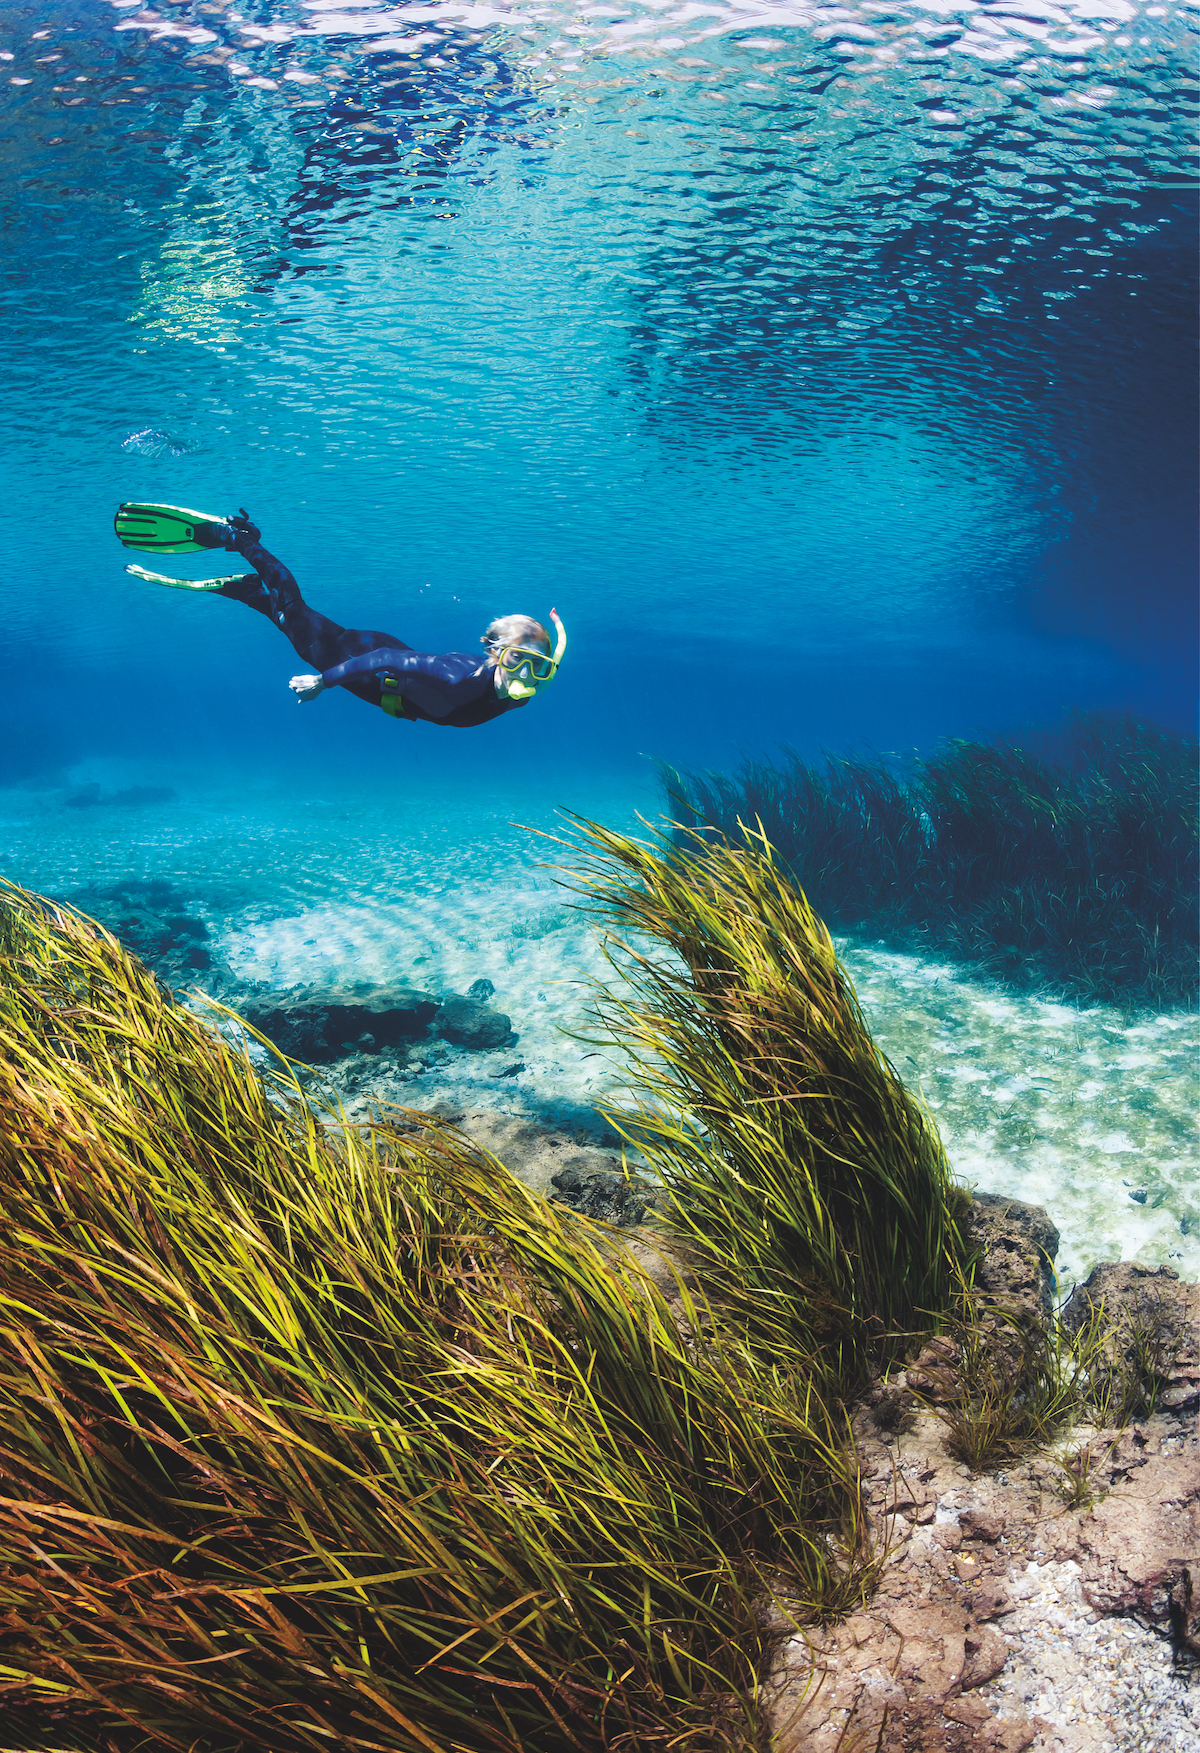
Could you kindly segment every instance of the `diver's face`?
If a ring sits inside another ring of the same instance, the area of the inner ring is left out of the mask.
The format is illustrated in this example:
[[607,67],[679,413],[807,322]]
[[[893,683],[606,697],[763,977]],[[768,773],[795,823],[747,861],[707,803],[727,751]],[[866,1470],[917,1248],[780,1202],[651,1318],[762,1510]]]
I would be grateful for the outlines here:
[[549,655],[531,647],[507,646],[501,648],[497,656],[495,671],[495,685],[497,693],[501,698],[519,701],[533,697],[539,689],[553,678],[557,665]]

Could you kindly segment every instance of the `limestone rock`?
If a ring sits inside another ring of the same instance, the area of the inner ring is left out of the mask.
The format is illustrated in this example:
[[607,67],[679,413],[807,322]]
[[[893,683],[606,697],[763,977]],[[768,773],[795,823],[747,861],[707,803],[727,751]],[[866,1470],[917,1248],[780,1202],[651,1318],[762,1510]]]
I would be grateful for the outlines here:
[[[1181,1414],[1200,1407],[1200,1285],[1183,1283],[1169,1266],[1153,1268],[1130,1262],[1098,1264],[1085,1283],[1076,1286],[1062,1316],[1064,1330],[1073,1335],[1099,1312],[1111,1335],[1106,1339],[1100,1367],[1108,1372],[1111,1394],[1132,1396],[1135,1415],[1148,1407],[1149,1402],[1161,1410]],[[1146,1408],[1137,1404],[1138,1396],[1147,1402]]]
[[1059,1242],[1059,1232],[1042,1207],[988,1193],[975,1194],[966,1224],[968,1245],[980,1253],[975,1283],[986,1299],[1045,1320],[1052,1313],[1055,1300],[1054,1262]]
[[507,1042],[513,1031],[509,1016],[473,998],[450,993],[446,997],[434,1018],[435,1031],[449,1042],[470,1050],[484,1050],[501,1046]]
[[967,1748],[999,1753],[1018,1753],[1035,1739],[1035,1726],[1027,1720],[999,1722],[985,1702],[971,1695],[1003,1671],[1009,1651],[1004,1637],[954,1600],[879,1600],[835,1628],[794,1640],[794,1655],[804,1651],[803,1661],[785,1660],[769,1711],[779,1753],[834,1753],[848,1745],[877,1747],[880,1753],[958,1753]]
[[[1195,1658],[1200,1646],[1200,1447],[1180,1411],[1196,1397],[1200,1287],[1181,1284],[1169,1270],[1127,1266],[1100,1268],[1076,1298],[1067,1328],[1078,1329],[1098,1299],[1118,1322],[1117,1347],[1157,1346],[1160,1413],[1122,1429],[1081,1429],[1075,1459],[1086,1469],[1089,1501],[1073,1508],[1063,1502],[1070,1440],[1064,1431],[1059,1454],[1013,1457],[991,1475],[955,1465],[937,1409],[955,1393],[959,1356],[951,1339],[931,1338],[911,1363],[869,1391],[853,1415],[869,1534],[884,1555],[878,1593],[841,1626],[806,1629],[782,1646],[772,1669],[767,1711],[777,1753],[844,1753],[852,1747],[904,1753],[1109,1753],[1105,1712],[1140,1709],[1142,1700],[1161,1696],[1162,1680],[1145,1663],[1105,1648],[1100,1630],[1110,1613],[1152,1630],[1165,1673]],[[973,1203],[966,1230],[981,1257],[977,1278],[990,1345],[1020,1349],[1019,1335],[1047,1318],[1046,1289],[1058,1234],[1041,1209],[986,1195]],[[1057,1709],[1081,1713],[1067,1733],[1021,1709],[1049,1691]]]
[[974,1508],[964,1511],[960,1518],[960,1524],[965,1534],[969,1537],[992,1543],[999,1541],[1005,1529],[1005,1514],[996,1508]]
[[1079,1537],[1084,1556],[1086,1596],[1098,1610],[1111,1613],[1133,1613],[1163,1627],[1172,1626],[1183,1649],[1195,1656],[1198,1651],[1192,1589],[1200,1570],[1200,1456],[1194,1448],[1179,1454],[1154,1454],[1099,1501],[1081,1521]]
[[620,1157],[570,1134],[549,1129],[527,1119],[488,1109],[474,1109],[449,1115],[460,1130],[494,1155],[520,1180],[549,1199],[606,1222],[626,1227],[641,1224],[658,1199],[657,1187],[635,1171],[628,1179],[623,1172]]

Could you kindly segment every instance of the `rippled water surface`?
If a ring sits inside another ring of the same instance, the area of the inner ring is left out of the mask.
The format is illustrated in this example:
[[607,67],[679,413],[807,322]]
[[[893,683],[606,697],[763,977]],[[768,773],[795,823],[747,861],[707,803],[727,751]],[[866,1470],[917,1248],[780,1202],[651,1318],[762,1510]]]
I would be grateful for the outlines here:
[[[647,756],[698,767],[773,748],[900,751],[1094,708],[1132,710],[1187,732],[1195,719],[1194,115],[1198,5],[945,0],[833,7],[709,0],[624,6],[200,0],[11,2],[0,10],[5,438],[0,461],[10,549],[0,588],[7,680],[0,707],[0,867],[23,881],[146,861],[209,888],[230,786],[273,798],[278,837],[254,830],[264,890],[304,889],[307,906],[337,909],[387,883],[432,822],[455,822],[464,889],[493,864],[495,825],[601,794],[653,809]],[[123,497],[251,511],[318,606],[346,623],[388,627],[419,649],[470,649],[492,614],[559,606],[572,637],[561,679],[529,712],[467,735],[389,722],[343,695],[298,711],[286,689],[292,656],[266,623],[231,604],[153,589],[126,576],[110,517]],[[1103,1066],[1102,1126],[1075,1078],[1051,1102],[1019,1064],[1042,1022],[997,1012],[988,1046],[986,996],[961,998],[979,1054],[956,1061],[880,961],[861,971],[971,1165],[1002,1189],[1102,1188],[1131,1141],[1139,1190],[1178,1204],[1195,1083],[1173,1025]],[[67,803],[90,783],[102,796],[172,788],[209,827],[176,832],[169,802],[87,821]],[[353,833],[311,805],[353,793]],[[970,1067],[1011,1095],[992,1112]],[[441,861],[439,920],[458,917]],[[1171,1258],[1167,1219],[1141,1240]],[[1119,1117],[1135,1096],[1166,1106]]]

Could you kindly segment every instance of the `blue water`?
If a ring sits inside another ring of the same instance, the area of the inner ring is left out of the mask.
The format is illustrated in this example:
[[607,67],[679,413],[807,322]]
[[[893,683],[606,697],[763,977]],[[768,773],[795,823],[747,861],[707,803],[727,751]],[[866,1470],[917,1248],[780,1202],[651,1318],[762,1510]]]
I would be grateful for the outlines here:
[[[0,11],[0,123],[5,189],[3,501],[8,513],[0,763],[5,872],[44,886],[152,868],[277,898],[375,893],[394,846],[431,832],[464,881],[513,820],[546,823],[551,806],[655,809],[652,758],[701,767],[774,748],[901,751],[1091,708],[1129,709],[1191,733],[1196,716],[1193,86],[1200,11],[1120,0],[812,5],[731,0],[623,5],[207,0],[32,0]],[[572,640],[559,681],[532,708],[474,733],[399,724],[339,693],[298,709],[285,684],[298,666],[277,633],[236,605],[156,589],[127,577],[110,518],[125,497],[251,512],[315,604],[342,622],[388,628],[419,649],[470,649],[493,614],[561,610]],[[82,784],[171,787],[182,802],[89,819],[63,802]],[[255,830],[227,828],[230,792],[261,802]]]
[[[515,758],[563,773],[573,762],[635,770],[642,753],[706,764],[775,742],[893,749],[1090,705],[1129,706],[1190,730],[1194,712],[1193,200],[1187,182],[1196,10],[1100,0],[1068,6],[628,7],[164,3],[158,10],[93,2],[4,8],[7,386],[4,767],[19,774],[100,751],[215,752],[287,765],[432,763],[459,782]],[[320,607],[434,649],[470,647],[493,612],[560,607],[572,635],[571,663],[554,695],[484,738],[392,727],[349,698],[323,701],[301,720],[285,686],[291,654],[233,607],[173,597],[125,579],[110,512],[131,496],[250,508]]]

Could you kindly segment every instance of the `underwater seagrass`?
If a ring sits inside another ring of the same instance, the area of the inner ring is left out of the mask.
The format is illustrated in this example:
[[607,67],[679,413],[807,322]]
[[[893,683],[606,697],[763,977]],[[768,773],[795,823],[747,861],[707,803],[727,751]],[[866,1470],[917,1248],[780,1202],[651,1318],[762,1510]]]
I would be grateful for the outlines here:
[[799,1617],[844,1611],[871,1583],[856,1471],[816,1390],[812,1357],[785,1339],[767,1364],[730,1339],[721,1313],[682,1283],[670,1303],[605,1230],[556,1212],[470,1143],[422,1115],[399,1113],[397,1126],[356,1127],[311,1109],[285,1062],[264,1077],[236,1041],[182,1007],[104,930],[8,885],[0,893],[0,1669],[6,1747],[261,1753],[357,1748],[400,1753],[743,1751],[763,1746],[758,1681],[766,1635],[756,1609],[768,1570]]
[[958,957],[1020,989],[1039,988],[1085,1000],[1195,1006],[1198,994],[1200,842],[1196,742],[1129,716],[1077,712],[1060,730],[1029,733],[1022,743],[952,741],[940,753],[916,760],[902,779],[881,761],[830,759],[823,773],[789,751],[782,762],[746,761],[734,775],[661,772],[671,811],[686,828],[706,827],[733,845],[746,844],[760,828],[815,908],[836,928],[884,936],[906,949]]
[[735,1310],[761,1359],[798,1349],[817,1354],[819,1391],[829,1404],[854,1392],[870,1366],[947,1309],[961,1280],[963,1248],[956,1221],[966,1197],[954,1184],[936,1127],[875,1045],[825,926],[780,867],[765,836],[748,832],[737,849],[668,824],[655,847],[581,820],[583,845],[564,880],[629,938],[609,937],[605,953],[622,980],[596,1000],[601,1031],[634,1059],[635,1104],[605,1109],[609,1121],[644,1154],[673,1197],[673,1220],[710,1295],[727,1318]]

